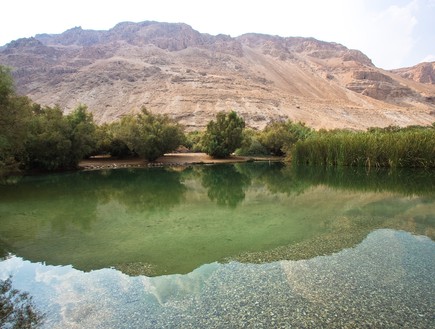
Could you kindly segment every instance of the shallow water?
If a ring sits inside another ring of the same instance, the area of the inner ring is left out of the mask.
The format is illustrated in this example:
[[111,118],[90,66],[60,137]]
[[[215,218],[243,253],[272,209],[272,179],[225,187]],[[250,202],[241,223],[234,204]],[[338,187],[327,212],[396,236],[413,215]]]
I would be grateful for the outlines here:
[[368,172],[356,170],[322,170],[318,168],[289,168],[278,164],[254,163],[250,164],[190,167],[182,171],[158,168],[134,170],[119,170],[27,177],[10,181],[0,187],[0,247],[5,258],[0,264],[0,279],[11,275],[15,288],[30,292],[38,308],[46,313],[45,328],[89,328],[254,327],[316,327],[373,326],[426,328],[434,325],[435,267],[435,199],[434,174],[430,172]]

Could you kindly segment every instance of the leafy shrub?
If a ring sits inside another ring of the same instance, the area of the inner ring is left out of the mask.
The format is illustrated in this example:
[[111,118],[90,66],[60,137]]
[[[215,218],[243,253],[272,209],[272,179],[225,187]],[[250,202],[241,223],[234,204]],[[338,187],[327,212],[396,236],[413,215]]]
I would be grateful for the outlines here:
[[282,156],[289,152],[293,146],[297,141],[302,140],[308,137],[311,132],[311,129],[307,127],[302,123],[295,123],[290,120],[286,122],[272,122],[268,124],[259,136],[259,140],[264,147],[273,155]]
[[227,157],[242,145],[243,137],[243,130],[245,126],[244,120],[237,115],[235,111],[232,111],[227,114],[223,112],[218,113],[215,121],[213,120],[208,123],[206,131],[202,140],[202,144],[205,152],[211,156],[217,158],[223,158]]
[[28,128],[28,122],[32,112],[32,104],[29,98],[17,95],[14,90],[13,81],[11,74],[10,69],[0,65],[0,171],[14,170],[18,167],[20,159],[24,151],[24,140],[26,139]]
[[153,114],[143,108],[140,114],[134,115],[128,115],[122,118],[114,133],[114,137],[125,143],[131,151],[148,160],[153,161],[164,154],[174,150],[179,146],[183,144],[185,139],[182,127],[166,116],[158,114]]
[[259,142],[259,133],[251,129],[245,129],[243,135],[243,139],[241,147],[236,150],[235,154],[243,156],[266,156],[270,154],[266,148]]
[[203,152],[202,140],[203,138],[204,133],[203,133],[199,131],[193,131],[186,134],[186,139],[184,145],[190,150],[194,152]]
[[29,128],[28,135],[24,143],[25,150],[22,161],[26,169],[31,169],[54,170],[75,168],[81,159],[90,154],[95,147],[96,140],[95,129],[95,125],[91,114],[87,112],[87,108],[81,105],[70,114],[65,117],[59,107],[39,109],[32,117],[29,121]]

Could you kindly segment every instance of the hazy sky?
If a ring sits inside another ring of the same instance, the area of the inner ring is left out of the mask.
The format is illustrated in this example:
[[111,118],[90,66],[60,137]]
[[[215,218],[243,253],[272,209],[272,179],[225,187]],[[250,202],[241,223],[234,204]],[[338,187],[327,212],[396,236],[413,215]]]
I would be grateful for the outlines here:
[[72,1],[50,0],[8,0],[1,3],[2,12],[0,22],[0,46],[21,37],[30,37],[40,33],[60,33],[77,25],[85,29],[108,29],[123,21],[139,22],[147,20],[187,23],[200,32],[216,35],[220,33],[235,36],[250,32],[254,32],[284,36],[300,36],[341,43],[347,47],[360,50],[370,57],[376,66],[387,69],[411,66],[423,61],[435,61],[435,0],[281,0],[221,0],[217,1],[197,0],[124,0],[120,1],[108,0],[78,0]]

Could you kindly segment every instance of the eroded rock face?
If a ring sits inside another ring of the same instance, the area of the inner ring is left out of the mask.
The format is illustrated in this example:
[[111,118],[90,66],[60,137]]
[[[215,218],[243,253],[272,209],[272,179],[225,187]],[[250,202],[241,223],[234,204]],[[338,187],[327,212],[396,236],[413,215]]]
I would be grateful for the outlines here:
[[352,77],[356,80],[365,80],[370,81],[383,82],[392,83],[393,79],[390,77],[386,75],[379,72],[373,71],[357,71],[353,72]]
[[422,63],[410,68],[405,68],[391,71],[401,76],[401,77],[425,84],[435,84],[435,61],[430,63]]
[[421,100],[421,96],[410,88],[402,85],[391,77],[380,72],[370,70],[368,71],[355,71],[352,75],[353,81],[347,85],[347,88],[356,92],[375,99],[399,103],[405,98],[406,99],[412,97],[417,100]]
[[376,68],[368,57],[359,51],[349,49],[340,44],[324,42],[311,38],[282,37],[250,33],[234,38],[224,35],[215,36],[199,33],[186,24],[174,24],[151,22],[134,23],[124,22],[107,31],[84,30],[78,26],[58,35],[41,34],[33,38],[17,40],[0,49],[0,64],[12,67],[18,91],[31,97],[35,102],[51,106],[57,104],[68,112],[81,103],[87,104],[97,122],[110,122],[125,114],[137,111],[143,106],[155,112],[168,114],[191,130],[203,128],[219,111],[235,110],[244,118],[248,126],[260,129],[273,120],[287,120],[302,121],[316,128],[347,128],[362,129],[372,126],[419,124],[430,124],[433,120],[435,89],[432,85],[408,84],[394,72],[386,72]]

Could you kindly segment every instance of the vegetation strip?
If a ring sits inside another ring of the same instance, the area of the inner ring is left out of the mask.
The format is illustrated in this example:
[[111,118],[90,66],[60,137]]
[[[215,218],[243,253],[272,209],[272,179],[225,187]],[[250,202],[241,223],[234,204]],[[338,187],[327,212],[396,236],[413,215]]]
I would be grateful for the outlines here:
[[293,160],[300,164],[336,166],[381,167],[412,167],[435,168],[435,124],[430,127],[412,127],[400,128],[394,127],[371,129],[367,132],[339,131],[319,132],[296,144],[292,153]]
[[10,70],[0,65],[0,175],[20,171],[52,171],[77,169],[81,160],[90,156],[103,154],[118,158],[136,157],[153,162],[147,166],[160,166],[154,162],[166,153],[174,151],[181,146],[193,151],[205,152],[213,158],[219,159],[228,158],[234,153],[240,156],[287,156],[288,160],[301,164],[329,166],[386,167],[412,167],[435,168],[435,124],[427,127],[414,126],[403,128],[396,127],[372,128],[365,132],[358,132],[345,130],[323,131],[315,131],[301,123],[295,123],[289,120],[285,122],[271,122],[262,132],[246,128],[244,120],[233,111],[226,113],[222,112],[217,114],[216,120],[211,120],[204,131],[196,131],[185,134],[182,126],[165,115],[153,114],[143,107],[139,113],[127,115],[110,124],[96,125],[85,105],[80,105],[66,116],[59,107],[43,107],[32,102],[28,97],[16,95]]

